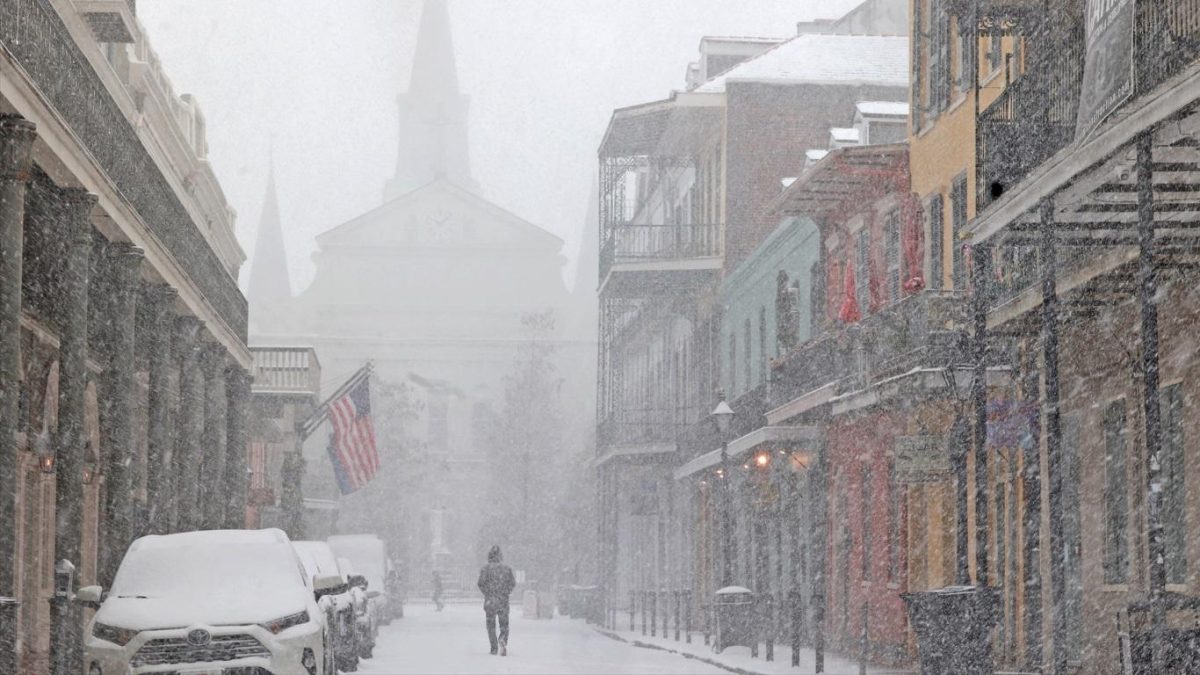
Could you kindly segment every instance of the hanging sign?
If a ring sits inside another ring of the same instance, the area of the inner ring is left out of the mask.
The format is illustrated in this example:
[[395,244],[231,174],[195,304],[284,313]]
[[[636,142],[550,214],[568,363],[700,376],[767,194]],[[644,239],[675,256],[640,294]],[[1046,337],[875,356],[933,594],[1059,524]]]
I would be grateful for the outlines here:
[[951,468],[944,437],[925,435],[923,436],[898,436],[895,440],[895,456],[894,461],[896,480],[901,483],[917,483],[941,481],[950,473]]
[[1086,44],[1085,62],[1076,127],[1076,139],[1081,140],[1087,137],[1113,112],[1133,95],[1134,32],[1135,0],[1087,0],[1084,20]]

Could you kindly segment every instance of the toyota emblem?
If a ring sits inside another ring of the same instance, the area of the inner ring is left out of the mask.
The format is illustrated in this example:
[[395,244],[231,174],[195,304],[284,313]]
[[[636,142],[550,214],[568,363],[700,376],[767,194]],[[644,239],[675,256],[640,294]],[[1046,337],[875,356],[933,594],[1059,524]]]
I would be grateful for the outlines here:
[[196,646],[203,646],[208,644],[211,639],[210,633],[204,629],[193,629],[187,635],[187,641],[189,645]]

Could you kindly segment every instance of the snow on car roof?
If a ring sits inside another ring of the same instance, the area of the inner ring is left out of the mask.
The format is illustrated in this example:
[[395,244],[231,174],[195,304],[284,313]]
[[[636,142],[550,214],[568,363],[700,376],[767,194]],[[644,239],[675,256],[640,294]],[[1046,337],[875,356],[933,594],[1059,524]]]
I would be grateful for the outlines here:
[[149,535],[138,539],[131,545],[130,550],[170,548],[200,544],[222,543],[241,544],[289,543],[287,535],[280,529],[271,528],[259,530],[217,530],[188,532],[164,535]]
[[788,84],[864,84],[907,87],[909,80],[909,43],[907,37],[891,36],[807,34],[797,37],[737,66],[697,88],[700,93],[724,93],[727,82],[762,82]]

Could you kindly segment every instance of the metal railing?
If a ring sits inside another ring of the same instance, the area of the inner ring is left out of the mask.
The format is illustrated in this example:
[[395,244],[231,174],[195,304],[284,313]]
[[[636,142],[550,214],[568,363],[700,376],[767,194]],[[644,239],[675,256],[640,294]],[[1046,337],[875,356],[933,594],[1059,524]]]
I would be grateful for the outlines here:
[[717,257],[723,255],[723,227],[717,224],[641,225],[624,224],[613,226],[607,230],[607,237],[601,247],[601,277],[605,276],[614,264],[656,261],[673,261]]
[[1008,85],[996,100],[979,115],[977,126],[977,148],[979,208],[984,208],[1025,177],[1028,173],[1074,140],[1084,61],[1083,31],[1075,30],[1058,42],[1038,60],[1031,61],[1028,70]]
[[1200,0],[1155,0],[1136,3],[1135,33],[1135,91],[1137,95],[1145,94],[1164,82],[1200,57]]
[[189,214],[78,45],[49,0],[0,0],[0,49],[10,54],[81,142],[152,233],[167,248],[178,265],[235,334],[245,340],[247,332],[247,303],[236,283]]
[[254,376],[253,391],[260,392],[307,394],[314,396],[319,395],[321,370],[315,351],[311,348],[303,347],[252,347],[251,351],[254,367]]
[[956,292],[923,291],[866,316],[858,323],[830,328],[774,362],[772,375],[773,401],[784,402],[835,382],[838,393],[853,391],[893,376],[921,367],[942,367],[961,359],[962,342],[961,335],[966,323],[967,309],[965,296]]

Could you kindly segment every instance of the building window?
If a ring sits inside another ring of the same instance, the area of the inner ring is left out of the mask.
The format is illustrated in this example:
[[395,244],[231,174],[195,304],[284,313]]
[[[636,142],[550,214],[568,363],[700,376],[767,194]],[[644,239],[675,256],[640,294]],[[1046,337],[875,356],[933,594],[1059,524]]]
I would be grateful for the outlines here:
[[892,210],[887,216],[885,222],[885,252],[887,271],[887,280],[886,285],[888,301],[893,302],[899,301],[901,297],[901,285],[900,219],[898,210]]
[[1125,400],[1121,399],[1110,403],[1104,413],[1103,428],[1105,453],[1104,462],[1104,553],[1103,558],[1104,580],[1106,584],[1122,584],[1128,581],[1128,547],[1127,536],[1128,506],[1127,487],[1128,480],[1127,465],[1127,437]]
[[856,237],[856,291],[856,299],[859,306],[859,310],[865,317],[870,306],[870,270],[869,229],[865,224]]
[[944,266],[944,202],[943,197],[940,193],[932,196],[928,203],[927,211],[929,220],[930,264],[930,270],[928,286],[931,290],[942,290],[944,278],[943,270]]
[[888,577],[890,581],[897,582],[900,576],[901,529],[901,522],[903,491],[896,480],[894,460],[889,463],[888,483],[889,495],[888,530],[889,534],[888,545]]
[[989,37],[987,60],[988,62],[988,73],[993,73],[1001,66],[1003,58],[1002,47],[1002,38],[1000,34],[996,33],[992,33]]
[[1065,596],[1064,601],[1064,623],[1067,628],[1063,646],[1072,659],[1077,659],[1079,654],[1082,622],[1082,613],[1081,518],[1079,482],[1080,478],[1080,459],[1081,431],[1078,417],[1074,415],[1063,415],[1061,419],[1061,472],[1063,484],[1061,499],[1063,519],[1064,575]]
[[967,224],[967,176],[963,174],[956,178],[952,186],[951,198],[952,214],[952,225],[951,229],[952,241],[952,272],[953,286],[955,290],[964,290],[966,286],[967,273],[964,262],[964,248],[961,242],[961,236]]
[[1159,389],[1162,434],[1160,462],[1163,485],[1161,509],[1164,541],[1167,583],[1184,584],[1187,576],[1185,454],[1183,423],[1183,398],[1179,383]]
[[751,319],[745,318],[743,326],[744,345],[743,354],[744,378],[745,387],[748,389],[752,388],[754,383],[753,376],[753,362],[752,347],[753,341]]
[[869,465],[864,464],[861,475],[861,501],[862,557],[862,580],[868,580],[872,579],[871,568],[871,562],[873,558],[873,533],[871,511],[873,500],[873,479],[871,469]]
[[759,383],[767,382],[769,353],[767,344],[768,340],[768,329],[767,314],[765,306],[760,306],[759,317]]
[[737,365],[737,340],[735,332],[732,329],[729,336],[729,363],[728,367],[729,379],[729,389],[731,396],[736,389],[737,383],[736,373]]

